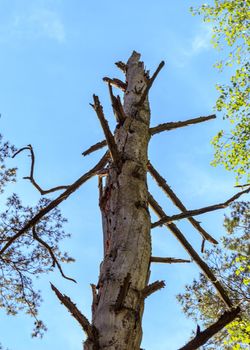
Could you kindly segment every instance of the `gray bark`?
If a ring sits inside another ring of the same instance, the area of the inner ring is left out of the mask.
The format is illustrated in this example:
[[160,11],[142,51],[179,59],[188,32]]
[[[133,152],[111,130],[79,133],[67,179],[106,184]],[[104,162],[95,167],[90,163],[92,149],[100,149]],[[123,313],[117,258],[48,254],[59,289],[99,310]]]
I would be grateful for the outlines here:
[[101,264],[96,298],[92,310],[92,323],[98,335],[98,342],[96,343],[89,339],[84,344],[84,350],[97,349],[123,350],[128,349],[139,350],[142,337],[142,331],[141,322],[144,306],[143,290],[148,284],[151,251],[150,225],[150,217],[148,207],[148,194],[146,177],[148,144],[150,136],[149,130],[150,114],[149,104],[147,98],[140,104],[142,94],[145,90],[149,80],[145,73],[143,63],[139,61],[140,55],[134,52],[127,63],[126,75],[127,87],[124,97],[124,110],[126,118],[123,124],[117,127],[114,136],[118,151],[120,162],[111,162],[108,168],[105,186],[100,186],[100,206],[102,214],[104,241],[104,258]]

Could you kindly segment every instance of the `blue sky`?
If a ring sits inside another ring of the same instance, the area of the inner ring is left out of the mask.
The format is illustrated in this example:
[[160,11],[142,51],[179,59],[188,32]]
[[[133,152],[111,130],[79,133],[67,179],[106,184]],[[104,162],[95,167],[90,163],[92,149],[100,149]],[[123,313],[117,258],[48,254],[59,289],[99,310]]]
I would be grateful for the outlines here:
[[[162,59],[166,61],[166,65],[158,77],[150,93],[152,117],[152,126],[163,122],[181,120],[211,114],[216,97],[215,84],[228,77],[217,72],[212,65],[221,54],[212,49],[210,42],[211,29],[202,23],[200,18],[191,16],[188,7],[198,5],[200,1],[163,0],[118,2],[111,0],[103,1],[67,0],[0,0],[0,67],[1,89],[0,97],[1,123],[1,132],[19,148],[31,143],[36,153],[36,178],[42,187],[48,188],[52,186],[71,183],[93,165],[101,155],[101,151],[86,158],[81,157],[82,151],[104,137],[96,117],[89,105],[93,93],[99,94],[111,127],[115,125],[110,106],[107,87],[102,81],[103,76],[123,78],[113,63],[119,60],[126,61],[133,50],[140,52],[147,67],[152,73]],[[12,350],[54,349],[81,350],[84,338],[81,329],[55,297],[49,286],[49,280],[74,300],[85,315],[90,317],[91,301],[90,283],[96,283],[102,255],[102,238],[100,216],[98,209],[97,179],[92,179],[60,207],[69,221],[65,229],[72,233],[72,238],[63,243],[62,248],[68,250],[76,259],[76,263],[64,267],[65,272],[78,280],[77,286],[62,279],[57,271],[36,281],[37,288],[42,290],[44,300],[40,314],[49,329],[43,340],[31,339],[32,320],[28,316],[8,317],[1,311],[0,341]],[[196,208],[222,201],[235,193],[233,176],[222,169],[209,166],[213,153],[210,143],[211,138],[221,128],[222,122],[218,120],[156,135],[151,142],[149,153],[150,160],[160,171],[188,208]],[[153,350],[175,350],[187,341],[195,325],[182,314],[174,296],[198,274],[198,268],[193,264],[171,266],[152,266],[151,280],[162,279],[166,280],[166,288],[147,299],[144,320],[143,348]],[[188,257],[181,246],[165,228],[159,228],[152,231],[153,253],[159,256]],[[9,188],[7,193],[14,191],[20,194],[25,204],[34,204],[40,197],[29,183],[21,178],[29,173],[29,158],[23,153],[13,163],[19,167],[19,182]],[[199,216],[204,226],[216,239],[223,234],[223,212]],[[149,186],[159,201],[169,214],[178,212],[150,179]],[[201,241],[199,236],[188,223],[181,222],[179,226],[197,249]]]

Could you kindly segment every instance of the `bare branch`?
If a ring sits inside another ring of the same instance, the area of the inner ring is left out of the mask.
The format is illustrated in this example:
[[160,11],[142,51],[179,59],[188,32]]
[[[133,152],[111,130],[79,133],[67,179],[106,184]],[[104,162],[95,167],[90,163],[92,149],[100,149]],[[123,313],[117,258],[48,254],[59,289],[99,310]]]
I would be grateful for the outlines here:
[[16,151],[12,156],[12,158],[14,158],[20,153],[25,150],[30,150],[30,146],[32,145],[28,145]]
[[120,160],[120,159],[116,143],[115,142],[114,137],[109,128],[108,123],[104,115],[102,106],[100,103],[98,96],[94,95],[93,94],[94,104],[92,106],[96,112],[97,115],[102,127],[111,155],[112,158],[115,164],[118,165]]
[[192,260],[178,259],[180,258],[165,257],[167,258],[161,257],[153,257],[153,255],[150,259],[150,262],[159,263],[165,263],[169,264],[176,263],[190,263],[191,261]]
[[120,61],[119,61],[114,64],[124,73],[126,73],[127,67],[127,66],[124,62]]
[[114,306],[114,309],[116,312],[120,310],[122,307],[128,292],[131,282],[131,275],[129,272],[126,277],[125,277],[123,282],[120,288],[118,296]]
[[94,176],[97,172],[105,166],[109,157],[109,152],[106,152],[99,162],[89,171],[83,175],[71,185],[59,196],[48,204],[47,206],[42,209],[29,221],[25,225],[25,226],[14,235],[9,240],[5,245],[0,251],[1,256],[11,245],[15,241],[21,236],[35,225],[40,220],[47,214],[56,207],[63,201],[69,197],[73,193],[83,184],[88,180]]
[[204,344],[212,337],[221,330],[238,316],[241,310],[238,306],[237,308],[227,311],[213,324],[203,331],[197,333],[194,339],[193,339],[188,343],[184,346],[179,349],[180,350],[194,350],[199,348]]
[[[200,257],[175,224],[171,223],[165,223],[164,225],[168,228],[179,241],[184,248],[201,269],[214,286],[218,293],[221,298],[228,308],[232,308],[232,303],[228,296],[226,291],[222,285],[217,279],[209,267]],[[158,203],[149,192],[148,195],[149,204],[154,211],[158,217],[162,218],[163,217],[167,217],[165,213]]]
[[89,339],[95,339],[95,332],[93,328],[93,327],[88,320],[80,311],[77,307],[71,300],[68,296],[64,295],[51,283],[51,287],[54,292],[63,305],[66,307],[71,314],[78,322],[81,326],[83,330],[86,334]]
[[[172,130],[177,128],[187,126],[187,125],[199,123],[205,121],[216,118],[215,114],[210,116],[202,117],[201,117],[190,119],[185,121],[173,122],[166,123],[153,127],[149,129],[151,135],[154,135],[161,132],[166,131]],[[98,150],[107,145],[107,144],[106,140],[103,140],[93,145],[81,154],[85,156],[97,150]]]
[[[226,201],[225,202],[213,205],[198,209],[186,211],[182,213],[171,216],[167,216],[156,222],[152,224],[152,228],[159,226],[165,223],[169,223],[178,220],[183,219],[213,211],[226,208],[228,206],[242,195],[247,193],[250,192],[250,186],[249,188],[238,193],[233,196]],[[205,237],[204,237],[204,238],[208,239]]]
[[153,83],[158,74],[165,64],[164,60],[163,62],[162,60],[155,72],[152,76],[148,82],[146,87],[141,97],[139,103],[138,101],[137,106],[141,106],[144,102]]
[[151,295],[153,293],[165,287],[165,282],[163,281],[155,281],[144,288],[141,292],[142,298],[144,299]]
[[48,190],[43,190],[37,183],[34,178],[34,173],[35,159],[35,155],[31,144],[27,146],[22,148],[15,153],[12,157],[13,158],[20,153],[25,150],[29,150],[30,151],[31,159],[31,164],[30,175],[26,177],[23,178],[29,180],[37,190],[43,195],[54,192],[60,190],[66,189],[70,186],[59,186],[52,188]]
[[189,119],[184,121],[172,122],[171,122],[160,124],[157,126],[150,128],[151,135],[152,135],[165,131],[173,130],[174,129],[187,126],[193,124],[204,122],[216,118],[216,115],[210,115],[208,116],[207,116]]
[[122,90],[124,92],[125,92],[127,88],[127,84],[120,80],[115,78],[112,79],[107,77],[105,77],[104,76],[103,81],[106,82],[111,85]]
[[94,145],[93,145],[86,150],[81,154],[84,156],[86,156],[106,146],[107,145],[107,141],[105,140],[103,140],[99,142]]
[[250,186],[250,183],[246,183],[248,184],[244,184],[233,186],[237,188],[240,187],[241,188]]
[[51,247],[42,239],[38,236],[36,230],[35,226],[34,225],[32,229],[33,237],[36,240],[47,249],[51,257],[53,262],[52,266],[57,266],[62,276],[62,277],[66,279],[74,282],[77,283],[75,279],[68,277],[65,275],[60,264],[53,251],[52,247]]
[[[148,164],[148,169],[150,173],[157,183],[162,189],[164,192],[172,201],[179,209],[186,212],[187,210],[183,203],[180,200],[172,190],[165,180],[158,172],[149,161]],[[201,227],[200,223],[190,216],[188,219],[192,225],[196,228],[203,238],[214,244],[218,244],[218,242]],[[155,227],[153,223],[151,228]]]

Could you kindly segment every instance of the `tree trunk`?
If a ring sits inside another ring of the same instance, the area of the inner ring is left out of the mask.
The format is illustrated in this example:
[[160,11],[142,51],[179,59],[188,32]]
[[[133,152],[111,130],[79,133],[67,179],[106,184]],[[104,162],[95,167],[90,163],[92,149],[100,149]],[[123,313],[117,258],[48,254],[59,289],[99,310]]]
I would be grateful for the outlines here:
[[97,287],[98,293],[93,303],[92,314],[92,320],[98,339],[98,344],[89,339],[84,344],[84,350],[100,349],[121,350],[129,349],[139,350],[142,337],[142,328],[141,324],[144,305],[143,289],[147,286],[149,275],[149,270],[151,251],[150,224],[150,216],[148,208],[148,196],[146,176],[148,159],[147,154],[148,149],[150,113],[148,98],[144,99],[142,94],[149,82],[149,78],[145,72],[143,63],[139,61],[140,57],[138,53],[134,52],[126,64],[126,78],[127,86],[124,96],[124,103],[123,107],[126,117],[123,123],[118,124],[114,135],[119,157],[119,162],[111,162],[108,167],[105,186],[100,185],[100,206],[102,214],[104,241],[104,259],[100,267],[100,274]]

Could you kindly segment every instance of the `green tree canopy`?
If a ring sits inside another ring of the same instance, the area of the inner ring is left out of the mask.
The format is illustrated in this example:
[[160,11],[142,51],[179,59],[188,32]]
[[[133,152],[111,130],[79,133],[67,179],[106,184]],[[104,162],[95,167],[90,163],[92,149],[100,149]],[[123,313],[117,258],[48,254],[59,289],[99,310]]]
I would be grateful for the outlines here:
[[3,137],[0,133],[0,193],[4,192],[4,187],[10,182],[11,182],[15,181],[16,175],[16,168],[8,168],[6,165],[6,159],[10,157],[13,153],[15,151],[15,147],[8,142],[4,142]]
[[[221,71],[226,69],[232,74],[228,83],[215,85],[219,93],[215,107],[218,112],[223,112],[223,118],[229,121],[224,130],[220,130],[211,142],[215,148],[215,154],[212,165],[222,164],[227,170],[235,172],[237,182],[242,181],[250,182],[249,166],[250,162],[250,147],[249,88],[250,69],[249,60],[249,38],[248,31],[250,15],[250,0],[216,0],[210,4],[204,4],[197,9],[191,8],[193,14],[203,15],[203,20],[212,25],[212,43],[215,48],[223,51],[223,58],[214,65]],[[219,278],[223,280],[232,300],[237,304],[241,304],[242,313],[240,317],[226,327],[204,346],[204,349],[220,349],[227,350],[248,349],[250,328],[249,313],[247,306],[250,299],[249,285],[250,281],[249,251],[250,225],[250,202],[240,202],[232,204],[230,216],[225,216],[224,225],[228,234],[222,238],[222,247],[213,248],[205,252],[206,260]],[[222,312],[222,305],[220,299],[216,296],[210,283],[206,279],[203,274],[190,285],[186,286],[186,292],[177,297],[183,307],[185,313],[197,321],[201,320],[206,326],[218,319]]]
[[231,170],[235,172],[237,181],[244,178],[248,182],[250,179],[249,167],[250,161],[250,126],[249,109],[250,75],[249,52],[249,45],[250,41],[248,32],[250,16],[250,0],[216,0],[210,5],[205,4],[197,9],[191,8],[193,14],[198,14],[203,16],[203,20],[212,24],[212,28],[213,32],[212,41],[214,47],[220,50],[224,50],[224,58],[214,65],[221,70],[226,67],[231,67],[232,74],[230,80],[227,84],[217,84],[217,88],[219,96],[216,102],[216,110],[224,112],[224,118],[228,120],[232,124],[225,130],[220,130],[212,141],[215,148],[215,156],[212,165],[222,164],[227,170]]
[[[73,260],[67,254],[60,251],[59,244],[61,240],[69,236],[63,229],[63,225],[66,220],[62,215],[59,209],[55,208],[36,225],[35,229],[31,229],[12,244],[7,251],[0,255],[0,308],[3,308],[7,314],[15,315],[21,310],[33,317],[35,325],[32,336],[42,336],[43,332],[46,328],[42,321],[38,317],[38,309],[42,299],[39,291],[37,291],[34,285],[33,278],[50,271],[56,266],[60,269],[62,273],[60,262],[69,262]],[[1,207],[0,218],[0,251],[10,239],[18,231],[38,212],[51,201],[43,197],[39,200],[38,204],[32,207],[23,205],[17,194],[13,193],[6,201],[6,205]],[[16,180],[16,168],[10,168],[6,165],[8,160],[16,150],[10,143],[3,141],[3,137],[0,134],[0,194],[4,191],[5,186]]]
[[[250,266],[249,261],[250,249],[249,245],[250,231],[250,202],[234,202],[231,207],[231,212],[229,216],[225,216],[224,224],[227,234],[222,239],[222,247],[216,247],[206,251],[205,256],[208,263],[220,280],[222,280],[231,298],[236,305],[240,303],[242,311],[241,316],[227,326],[220,332],[215,335],[204,347],[204,349],[219,349],[228,350],[249,349],[250,340],[249,336],[250,328],[250,310],[249,306],[250,302]],[[186,286],[185,293],[178,295],[177,298],[181,304],[186,315],[192,318],[197,322],[201,320],[206,327],[218,319],[223,311],[223,304],[210,283],[202,273],[199,278],[193,281],[191,285]]]

